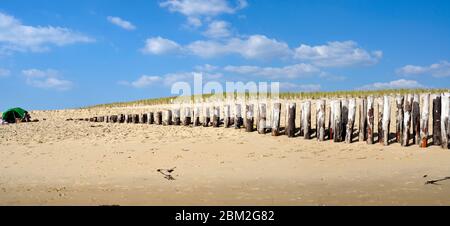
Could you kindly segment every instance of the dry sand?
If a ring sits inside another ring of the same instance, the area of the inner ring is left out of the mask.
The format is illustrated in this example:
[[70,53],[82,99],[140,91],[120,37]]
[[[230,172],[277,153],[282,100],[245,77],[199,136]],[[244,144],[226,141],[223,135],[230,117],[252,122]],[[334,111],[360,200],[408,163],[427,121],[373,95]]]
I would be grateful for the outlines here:
[[[32,112],[32,116],[42,121],[35,123],[0,126],[0,205],[450,205],[450,181],[444,181],[436,185],[425,185],[425,181],[450,176],[450,152],[437,147],[422,149],[415,145],[404,149],[398,143],[385,147],[379,144],[369,145],[359,142],[352,144],[321,142],[299,138],[275,137],[226,128],[193,128],[170,126],[114,124],[65,121],[66,118],[88,117],[96,113],[106,114],[113,111],[109,109],[91,110],[46,111]],[[158,168],[168,168],[176,167],[173,175],[175,179],[170,181],[157,172]]]

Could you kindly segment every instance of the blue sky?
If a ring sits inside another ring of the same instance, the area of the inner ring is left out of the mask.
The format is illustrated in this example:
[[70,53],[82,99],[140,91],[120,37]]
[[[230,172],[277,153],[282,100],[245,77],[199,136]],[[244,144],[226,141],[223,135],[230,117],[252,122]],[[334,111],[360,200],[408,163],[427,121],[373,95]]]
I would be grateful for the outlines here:
[[44,0],[0,0],[0,88],[4,97],[0,102],[0,109],[18,106],[30,109],[52,109],[78,107],[95,104],[167,96],[171,94],[171,84],[176,81],[191,81],[193,72],[202,72],[208,81],[279,81],[284,91],[326,91],[341,90],[424,87],[431,88],[450,88],[450,1],[388,0],[367,1],[361,0],[284,1],[266,0],[145,0],[68,0],[64,1]]

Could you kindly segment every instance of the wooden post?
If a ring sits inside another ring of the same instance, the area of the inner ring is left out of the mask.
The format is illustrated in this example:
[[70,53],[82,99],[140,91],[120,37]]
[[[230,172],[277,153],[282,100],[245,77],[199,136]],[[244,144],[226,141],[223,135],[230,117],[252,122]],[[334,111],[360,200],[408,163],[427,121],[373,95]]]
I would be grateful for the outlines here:
[[412,106],[412,129],[414,141],[415,144],[420,145],[420,106],[419,102],[420,102],[418,94],[414,94]]
[[200,126],[201,125],[200,120],[200,114],[201,110],[200,107],[196,106],[194,110],[194,119],[193,126],[196,127]]
[[433,98],[433,144],[438,146],[442,144],[441,137],[441,97],[442,96],[438,95]]
[[342,142],[342,107],[341,102],[340,100],[336,100],[334,101],[333,102],[333,126],[333,141],[336,142]]
[[346,128],[346,134],[345,139],[346,143],[350,144],[353,140],[353,133],[355,121],[356,113],[356,99],[350,99],[348,105],[348,120]]
[[224,126],[225,128],[229,128],[231,125],[231,112],[230,105],[226,104],[228,105],[224,105]]
[[191,109],[190,107],[186,107],[184,110],[184,114],[183,125],[186,126],[190,126],[192,119],[192,114]]
[[325,100],[318,100],[316,104],[316,123],[317,137],[319,141],[324,141],[325,139],[325,104],[326,106]]
[[280,128],[281,110],[281,103],[275,103],[273,107],[273,109],[271,121],[272,132],[272,136],[279,136],[280,134]]
[[129,114],[128,116],[127,123],[133,123],[133,117],[134,119],[133,114]]
[[367,137],[366,138],[367,130],[367,102],[366,98],[361,98],[359,113],[359,141],[361,142],[366,141]]
[[367,99],[367,136],[366,134],[367,140],[367,144],[373,144],[374,142],[374,134],[373,136],[374,130],[374,98],[371,96],[370,95]]
[[109,116],[105,116],[106,123],[109,123],[110,119]]
[[173,118],[172,111],[170,110],[166,110],[165,113],[163,123],[164,126],[172,125],[173,124],[172,121],[173,123],[172,118]]
[[234,118],[235,129],[240,129],[243,123],[242,114],[241,104],[236,104],[235,107],[235,120]]
[[337,101],[333,100],[330,102],[330,106],[329,123],[329,140],[333,140],[334,142],[335,136],[335,110],[336,102]]
[[133,117],[133,122],[134,124],[138,124],[140,122],[139,118],[139,114],[134,114]]
[[119,114],[118,117],[118,122],[120,123],[124,123],[125,121],[125,116],[123,114]]
[[181,124],[181,115],[180,108],[175,108],[173,111],[173,124],[177,126],[180,126]]
[[404,108],[403,110],[404,102],[404,97],[399,95],[399,96],[396,97],[396,104],[397,108],[396,115],[396,141],[399,143],[403,143],[403,134],[404,128],[403,124],[404,116]]
[[295,137],[295,131],[296,109],[296,103],[289,103],[288,106],[288,112],[286,129],[286,135],[289,137]]
[[420,147],[425,148],[427,148],[428,144],[428,140],[429,132],[428,133],[429,125],[429,106],[430,108],[429,102],[430,98],[430,94],[422,94],[421,98],[423,103],[422,108],[421,118],[420,125],[420,138],[421,142],[420,143]]
[[302,123],[303,133],[304,139],[310,139],[311,137],[311,101],[307,101],[303,103],[302,112]]
[[389,146],[390,130],[391,112],[391,108],[390,97],[388,96],[384,96],[384,102],[382,126],[383,134],[383,144],[387,146],[388,144]]
[[156,125],[162,125],[162,120],[163,122],[162,118],[162,114],[163,115],[162,111],[158,111],[156,114],[156,118],[155,119]]
[[213,108],[213,113],[212,122],[212,126],[218,128],[220,125],[220,107],[216,106],[214,107]]
[[210,109],[211,108],[207,107],[205,109],[205,114],[203,118],[203,127],[208,127],[210,123],[211,119],[210,114]]
[[246,132],[253,132],[254,130],[254,106],[253,104],[249,104],[247,105],[246,106],[246,113],[245,124]]
[[155,117],[153,112],[149,112],[151,113],[148,113],[148,124],[154,124],[155,122]]
[[405,97],[404,110],[404,115],[403,126],[404,128],[403,133],[402,146],[406,147],[407,146],[409,145],[410,134],[411,124],[411,114],[412,108],[411,95],[409,95]]
[[442,145],[441,146],[445,149],[449,149],[450,147],[449,145],[450,137],[450,93],[445,93],[441,95],[441,141]]
[[347,99],[343,99],[341,102],[341,137],[342,141],[345,141],[346,139],[346,129],[348,121],[348,106],[349,104]]
[[378,126],[378,143],[383,144],[384,144],[384,135],[383,130],[384,106],[384,98],[380,98],[382,99],[377,99],[378,101],[377,109],[378,119],[377,128]]
[[141,113],[140,122],[140,123],[145,124],[147,124],[148,120],[148,114],[144,113],[142,115]]
[[265,134],[266,132],[267,113],[267,105],[264,103],[260,103],[259,105],[258,126],[257,124],[258,129],[258,133],[261,134]]

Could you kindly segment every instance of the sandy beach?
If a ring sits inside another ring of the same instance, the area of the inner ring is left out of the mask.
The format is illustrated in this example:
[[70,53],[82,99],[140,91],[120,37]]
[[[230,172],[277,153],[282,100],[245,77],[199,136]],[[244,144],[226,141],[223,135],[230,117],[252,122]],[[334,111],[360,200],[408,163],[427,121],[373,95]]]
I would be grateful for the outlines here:
[[[32,116],[41,122],[0,126],[0,205],[450,205],[450,180],[426,185],[426,181],[450,176],[450,153],[436,146],[422,149],[415,145],[405,148],[396,143],[386,147],[380,144],[368,145],[360,141],[352,144],[325,142],[283,136],[275,137],[233,129],[135,124],[115,124],[66,121],[67,118],[83,117],[97,113],[111,112],[110,108],[93,110],[33,111]],[[156,170],[175,168],[172,180],[168,180]]]

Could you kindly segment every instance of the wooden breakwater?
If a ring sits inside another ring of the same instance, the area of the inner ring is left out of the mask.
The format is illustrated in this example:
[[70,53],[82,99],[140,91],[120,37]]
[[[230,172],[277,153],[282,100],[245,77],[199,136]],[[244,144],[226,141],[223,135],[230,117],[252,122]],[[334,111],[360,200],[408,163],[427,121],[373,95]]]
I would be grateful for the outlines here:
[[370,145],[377,143],[388,145],[397,142],[403,146],[418,145],[423,148],[433,145],[438,145],[449,150],[450,134],[450,93],[434,94],[427,94],[419,94],[374,96],[359,98],[345,98],[310,100],[269,100],[251,100],[247,99],[222,101],[213,101],[198,103],[185,103],[157,106],[153,106],[147,111],[136,114],[125,113],[90,117],[77,120],[95,122],[116,123],[151,124],[167,126],[206,127],[216,127],[243,129],[248,132],[257,132],[261,134],[270,133],[274,136],[285,135],[292,138],[315,139],[322,141],[330,140],[334,142],[365,142]]

